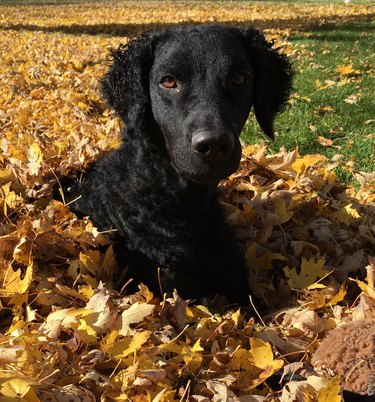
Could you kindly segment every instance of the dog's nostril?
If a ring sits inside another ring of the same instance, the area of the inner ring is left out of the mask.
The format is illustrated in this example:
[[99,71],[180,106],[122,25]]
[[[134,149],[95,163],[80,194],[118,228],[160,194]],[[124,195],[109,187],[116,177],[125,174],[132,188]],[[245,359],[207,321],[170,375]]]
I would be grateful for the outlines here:
[[192,138],[192,146],[193,150],[197,153],[202,160],[212,162],[218,162],[224,160],[230,154],[233,149],[234,145],[234,138],[228,133],[217,133],[209,131],[201,131],[195,133]]

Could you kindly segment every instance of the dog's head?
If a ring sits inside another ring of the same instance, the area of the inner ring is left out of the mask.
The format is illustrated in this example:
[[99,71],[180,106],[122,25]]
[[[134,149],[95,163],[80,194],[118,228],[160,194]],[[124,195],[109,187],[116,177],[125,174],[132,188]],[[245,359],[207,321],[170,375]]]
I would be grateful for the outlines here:
[[173,165],[178,173],[196,182],[205,183],[216,182],[234,172],[238,167],[241,155],[240,134],[252,106],[257,120],[265,134],[274,138],[273,123],[276,114],[283,109],[291,87],[291,68],[285,56],[278,53],[259,31],[252,29],[240,29],[222,26],[187,26],[164,31],[146,34],[113,52],[114,61],[103,81],[103,91],[109,103],[126,123],[128,133],[147,135],[162,138]]

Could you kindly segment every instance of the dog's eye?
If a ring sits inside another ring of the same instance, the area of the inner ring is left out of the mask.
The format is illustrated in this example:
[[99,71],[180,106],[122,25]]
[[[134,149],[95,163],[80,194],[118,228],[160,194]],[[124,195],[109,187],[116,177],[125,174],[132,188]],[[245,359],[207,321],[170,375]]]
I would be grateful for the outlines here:
[[246,82],[247,82],[248,77],[248,73],[244,72],[241,72],[231,77],[230,81],[229,82],[230,86],[236,86],[244,84]]
[[175,79],[171,76],[167,76],[163,78],[160,83],[162,87],[169,89],[173,89],[177,88],[177,83]]

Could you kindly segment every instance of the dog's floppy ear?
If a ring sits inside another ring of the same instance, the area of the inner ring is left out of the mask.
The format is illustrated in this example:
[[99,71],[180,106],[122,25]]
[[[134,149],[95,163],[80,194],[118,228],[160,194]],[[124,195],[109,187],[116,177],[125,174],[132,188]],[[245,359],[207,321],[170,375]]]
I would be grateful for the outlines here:
[[157,33],[146,33],[135,39],[131,40],[128,44],[119,46],[118,49],[111,51],[111,55],[112,63],[107,73],[102,80],[102,91],[107,101],[114,109],[126,124],[128,132],[136,127],[140,127],[147,121],[146,116],[150,107],[148,77],[152,62],[154,45],[158,37]]
[[273,139],[274,135],[273,124],[276,114],[284,110],[291,88],[292,75],[291,66],[285,55],[278,52],[277,49],[272,49],[272,43],[267,41],[262,33],[254,29],[250,28],[241,30],[246,41],[251,61],[255,76],[254,79],[254,98],[253,105],[256,118],[261,128],[266,135]]

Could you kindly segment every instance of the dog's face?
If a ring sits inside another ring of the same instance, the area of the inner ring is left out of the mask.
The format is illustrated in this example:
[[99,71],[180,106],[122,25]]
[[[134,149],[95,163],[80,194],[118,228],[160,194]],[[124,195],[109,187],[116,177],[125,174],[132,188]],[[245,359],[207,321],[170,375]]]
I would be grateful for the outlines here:
[[240,134],[252,106],[260,126],[268,136],[273,137],[273,121],[276,114],[282,110],[288,95],[291,83],[290,66],[285,57],[281,55],[266,41],[261,33],[252,29],[243,30],[221,26],[190,26],[144,35],[113,52],[114,62],[103,81],[103,90],[109,102],[124,120],[127,126],[124,139],[140,132],[155,137],[155,128],[161,134],[172,164],[179,174],[195,182],[206,184],[215,183],[233,173],[238,167],[241,155]]
[[173,165],[180,174],[196,182],[205,183],[219,181],[237,170],[241,156],[240,133],[245,123],[252,104],[254,74],[244,42],[235,32],[223,29],[217,30],[212,29],[204,32],[200,30],[189,32],[189,35],[172,35],[159,42],[155,50],[149,78],[149,87],[152,113],[165,139],[166,145]]

